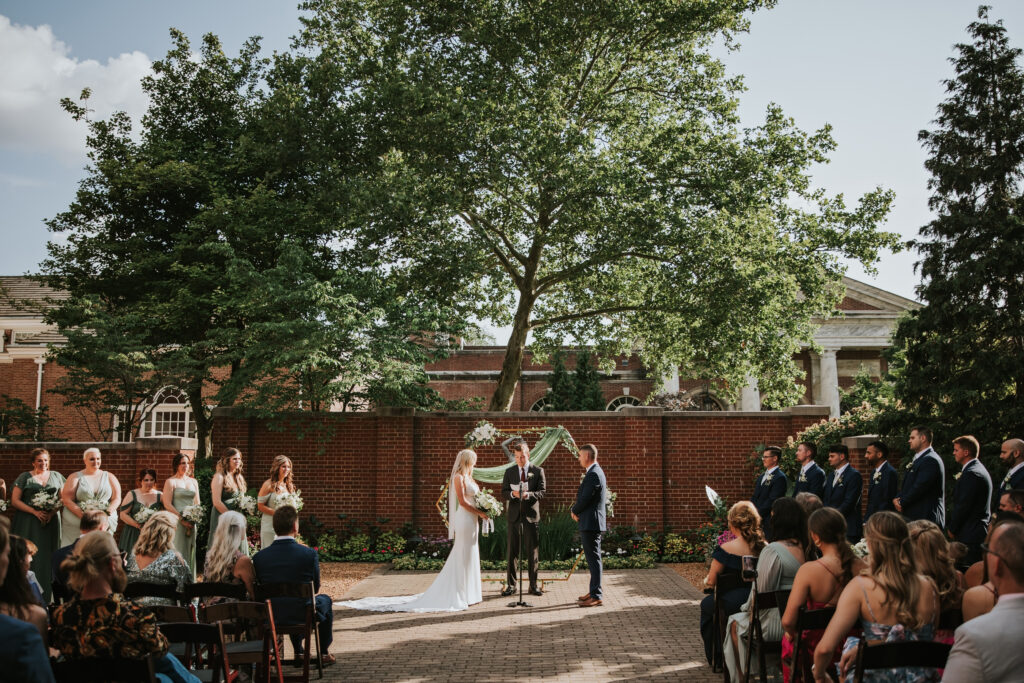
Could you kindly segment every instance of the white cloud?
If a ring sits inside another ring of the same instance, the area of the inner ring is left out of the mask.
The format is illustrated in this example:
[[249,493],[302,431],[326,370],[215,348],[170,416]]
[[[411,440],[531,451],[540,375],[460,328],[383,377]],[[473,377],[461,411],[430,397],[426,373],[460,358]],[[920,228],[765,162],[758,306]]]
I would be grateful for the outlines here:
[[55,37],[49,26],[30,27],[13,24],[6,16],[0,15],[0,72],[0,148],[47,154],[68,165],[79,166],[85,162],[86,124],[76,122],[59,106],[60,99],[67,96],[75,100],[86,86],[93,91],[88,104],[95,117],[104,118],[119,110],[127,112],[136,124],[145,110],[148,101],[141,88],[140,79],[150,71],[151,62],[145,54],[137,51],[108,59],[105,65],[95,60],[79,60],[71,57],[69,47]]

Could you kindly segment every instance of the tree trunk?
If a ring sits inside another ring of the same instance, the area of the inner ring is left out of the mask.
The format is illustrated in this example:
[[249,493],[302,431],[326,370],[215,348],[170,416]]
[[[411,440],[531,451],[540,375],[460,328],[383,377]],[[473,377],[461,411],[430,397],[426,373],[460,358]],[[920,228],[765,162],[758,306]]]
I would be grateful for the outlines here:
[[194,461],[207,457],[210,451],[213,421],[212,416],[207,413],[204,407],[203,396],[201,390],[190,390],[186,392],[196,426],[197,448]]
[[511,410],[516,386],[520,378],[523,358],[527,339],[530,328],[530,319],[536,298],[521,293],[519,304],[514,318],[512,332],[506,347],[506,354],[496,388],[489,405],[489,410],[506,412]]

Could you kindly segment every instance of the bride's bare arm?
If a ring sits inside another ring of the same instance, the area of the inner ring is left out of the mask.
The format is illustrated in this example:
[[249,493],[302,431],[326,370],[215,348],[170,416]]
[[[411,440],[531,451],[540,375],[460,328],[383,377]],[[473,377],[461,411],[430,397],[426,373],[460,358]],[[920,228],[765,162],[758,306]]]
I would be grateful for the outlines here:
[[463,508],[472,512],[483,519],[487,517],[486,513],[476,508],[474,502],[469,499],[465,493],[464,475],[457,474],[454,481],[455,491],[460,504]]

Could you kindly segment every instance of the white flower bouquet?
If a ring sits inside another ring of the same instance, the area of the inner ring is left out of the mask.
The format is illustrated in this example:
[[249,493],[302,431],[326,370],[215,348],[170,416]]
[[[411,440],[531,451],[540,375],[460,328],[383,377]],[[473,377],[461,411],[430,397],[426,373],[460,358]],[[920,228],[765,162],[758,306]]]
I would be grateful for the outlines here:
[[295,508],[297,512],[302,510],[303,502],[300,489],[295,491],[295,492],[283,494],[278,499],[277,507],[288,506]]
[[492,424],[485,420],[479,422],[475,428],[465,436],[465,442],[467,447],[472,447],[480,445],[491,445],[495,443],[496,438],[500,435],[500,431]]
[[62,504],[59,494],[55,491],[41,490],[33,496],[29,504],[35,509],[46,512],[58,509]]
[[855,556],[862,559],[869,555],[869,551],[866,539],[861,539],[857,544],[850,546]]
[[[200,523],[205,518],[205,509],[201,504],[187,505],[180,513],[181,518],[195,525]],[[186,529],[186,535],[191,535],[194,529]]]
[[236,497],[237,501],[237,509],[248,515],[252,515],[256,513],[257,509],[257,502],[255,498],[246,494],[242,494]]
[[495,498],[489,489],[481,489],[474,497],[474,504],[476,508],[483,511],[488,515],[487,519],[482,521],[482,525],[481,534],[486,535],[495,529],[493,519],[503,513],[503,506],[501,502]]
[[605,505],[606,515],[609,517],[614,517],[614,504],[617,499],[617,493],[608,488],[607,493],[605,501]]
[[8,507],[8,501],[4,499],[0,499],[0,512],[6,511]]
[[99,511],[106,514],[109,510],[109,501],[96,498],[89,498],[79,503],[79,507],[84,511]]
[[139,509],[139,511],[133,515],[133,519],[141,526],[145,524],[147,520],[151,518],[157,511],[150,507],[144,506]]

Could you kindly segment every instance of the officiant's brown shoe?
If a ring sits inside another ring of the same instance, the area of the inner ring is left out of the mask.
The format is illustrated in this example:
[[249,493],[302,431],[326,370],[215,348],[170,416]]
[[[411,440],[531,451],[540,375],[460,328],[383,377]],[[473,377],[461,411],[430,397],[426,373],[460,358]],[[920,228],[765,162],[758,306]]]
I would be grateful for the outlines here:
[[603,605],[602,600],[589,597],[587,598],[589,599],[578,602],[578,606],[583,607],[590,607],[599,606]]
[[582,602],[590,599],[590,595],[589,591],[588,593],[578,598],[578,602]]

